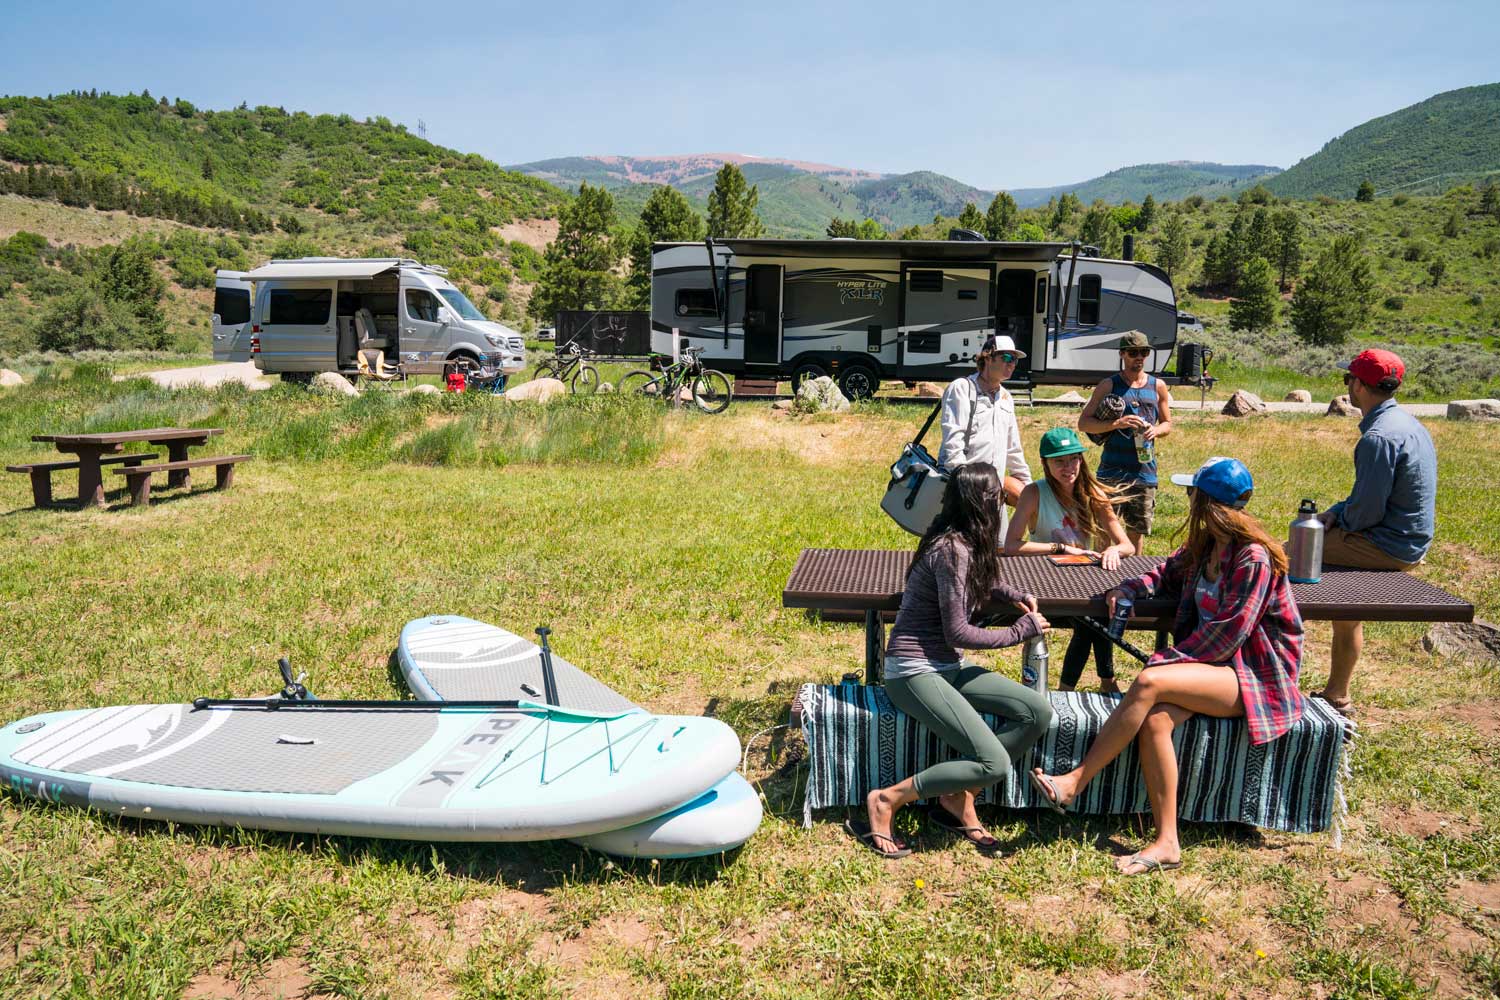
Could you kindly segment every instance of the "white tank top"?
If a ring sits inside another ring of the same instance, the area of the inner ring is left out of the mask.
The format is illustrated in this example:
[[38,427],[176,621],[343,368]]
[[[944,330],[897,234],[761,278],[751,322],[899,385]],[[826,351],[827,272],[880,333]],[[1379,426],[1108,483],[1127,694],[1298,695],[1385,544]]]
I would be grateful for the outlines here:
[[1028,540],[1049,543],[1059,542],[1068,545],[1087,548],[1087,541],[1072,516],[1066,513],[1055,496],[1047,480],[1039,479],[1034,482],[1038,490],[1038,505],[1035,528],[1031,532]]

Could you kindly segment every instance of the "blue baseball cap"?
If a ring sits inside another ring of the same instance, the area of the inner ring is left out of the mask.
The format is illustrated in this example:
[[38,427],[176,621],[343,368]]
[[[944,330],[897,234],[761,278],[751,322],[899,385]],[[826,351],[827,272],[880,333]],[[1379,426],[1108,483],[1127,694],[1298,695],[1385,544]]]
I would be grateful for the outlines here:
[[1175,485],[1203,490],[1213,500],[1234,509],[1243,509],[1247,506],[1254,488],[1253,479],[1247,467],[1237,459],[1225,457],[1209,457],[1194,474],[1177,474],[1170,477]]

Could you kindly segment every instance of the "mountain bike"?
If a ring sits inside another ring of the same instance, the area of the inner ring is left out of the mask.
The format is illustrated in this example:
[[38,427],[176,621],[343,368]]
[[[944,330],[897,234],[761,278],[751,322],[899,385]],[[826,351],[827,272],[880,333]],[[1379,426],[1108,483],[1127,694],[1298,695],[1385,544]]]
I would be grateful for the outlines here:
[[684,388],[688,391],[693,402],[704,413],[718,413],[726,410],[731,401],[731,383],[725,374],[704,367],[700,357],[703,347],[686,349],[681,360],[667,365],[658,372],[639,370],[628,372],[619,380],[618,391],[622,396],[628,394],[679,401]]
[[572,392],[580,394],[593,394],[599,386],[600,378],[597,369],[587,360],[594,356],[594,352],[575,343],[568,345],[555,356],[544,359],[533,372],[533,379],[554,378],[568,383]]

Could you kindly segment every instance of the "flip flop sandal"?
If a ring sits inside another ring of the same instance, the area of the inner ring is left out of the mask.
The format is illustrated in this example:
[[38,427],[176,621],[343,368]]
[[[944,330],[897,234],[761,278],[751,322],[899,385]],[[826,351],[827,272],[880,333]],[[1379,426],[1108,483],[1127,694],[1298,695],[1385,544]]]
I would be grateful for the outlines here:
[[[1137,854],[1129,858],[1121,868],[1120,875],[1127,877],[1134,877],[1154,873],[1179,869],[1183,866],[1180,861],[1174,862],[1164,862],[1157,859]],[[1132,865],[1139,865],[1144,870],[1137,872],[1129,872],[1124,870]]]
[[1065,808],[1057,799],[1057,793],[1055,787],[1049,778],[1032,771],[1027,773],[1034,788],[1041,797],[1045,806],[1058,814],[1065,814]]
[[[981,826],[967,826],[958,818],[941,806],[935,805],[928,809],[928,818],[936,825],[963,838],[978,851],[983,854],[993,853],[999,849],[1000,843]],[[983,835],[982,839],[977,839],[970,834],[978,833]]]
[[[844,822],[844,830],[858,840],[863,846],[887,859],[900,859],[911,855],[913,851],[903,846],[899,847],[900,842],[891,837],[873,832],[865,822],[851,819]],[[881,840],[898,846],[896,850],[887,850],[878,845]]]

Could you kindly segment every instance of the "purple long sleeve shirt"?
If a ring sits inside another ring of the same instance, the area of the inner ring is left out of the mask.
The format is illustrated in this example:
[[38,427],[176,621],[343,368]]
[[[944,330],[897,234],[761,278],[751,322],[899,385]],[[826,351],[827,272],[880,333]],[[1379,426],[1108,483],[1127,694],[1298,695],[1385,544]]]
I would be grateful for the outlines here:
[[[971,554],[964,545],[949,538],[935,543],[914,566],[908,577],[900,606],[885,652],[888,657],[924,659],[934,663],[954,663],[961,659],[960,649],[996,649],[1016,645],[1040,633],[1036,620],[1028,615],[1012,627],[991,629],[973,626],[969,619],[983,601],[973,600],[967,592],[967,576]],[[994,595],[1008,601],[1017,602],[1025,598],[1024,594],[1002,584],[995,584]]]

